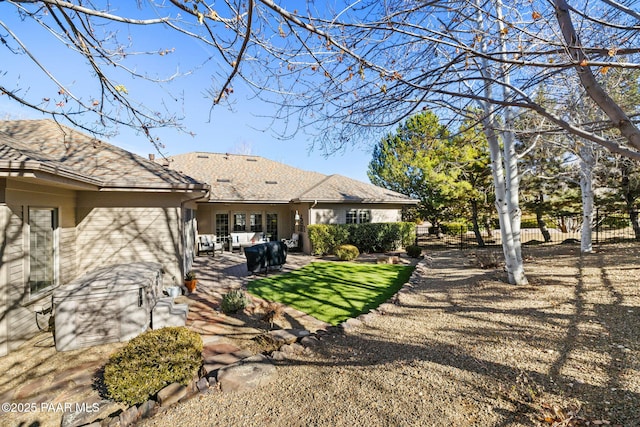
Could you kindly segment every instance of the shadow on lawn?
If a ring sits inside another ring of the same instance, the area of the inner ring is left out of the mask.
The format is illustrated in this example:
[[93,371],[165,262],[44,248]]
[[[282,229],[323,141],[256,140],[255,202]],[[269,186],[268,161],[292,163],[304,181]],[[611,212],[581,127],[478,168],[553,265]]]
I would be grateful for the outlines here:
[[353,264],[339,264],[320,262],[310,264],[299,270],[275,277],[256,280],[248,284],[248,291],[261,298],[285,304],[334,325],[348,319],[370,311],[391,298],[409,279],[414,266],[405,266],[373,265],[365,266]]

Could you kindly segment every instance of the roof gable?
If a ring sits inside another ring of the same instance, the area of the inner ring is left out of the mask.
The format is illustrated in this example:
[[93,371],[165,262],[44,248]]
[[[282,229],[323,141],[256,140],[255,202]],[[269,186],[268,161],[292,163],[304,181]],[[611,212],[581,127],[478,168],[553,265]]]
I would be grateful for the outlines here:
[[169,157],[169,167],[188,174],[211,185],[210,201],[288,203],[292,201],[361,202],[384,203],[415,203],[418,202],[404,195],[369,184],[339,175],[328,176],[322,173],[307,171],[258,156],[200,152],[192,152]]
[[372,203],[414,203],[414,200],[400,193],[340,175],[336,174],[330,176],[297,197],[301,201],[332,201],[349,202]]
[[73,173],[81,180],[98,184],[102,187],[111,188],[135,188],[146,189],[153,188],[194,189],[203,188],[203,184],[190,177],[163,167],[157,163],[57,123],[52,120],[18,120],[16,121],[0,121],[0,160],[5,168],[14,169],[39,169],[56,174]]

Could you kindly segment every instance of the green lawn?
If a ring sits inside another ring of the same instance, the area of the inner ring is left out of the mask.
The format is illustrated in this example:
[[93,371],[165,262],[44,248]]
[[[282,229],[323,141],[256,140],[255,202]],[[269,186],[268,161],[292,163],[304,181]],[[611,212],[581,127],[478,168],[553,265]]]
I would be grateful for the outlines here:
[[313,262],[298,270],[283,274],[250,282],[248,286],[248,292],[263,299],[279,302],[297,309],[325,322],[335,325],[349,318],[355,317],[376,307],[387,300],[407,282],[414,268],[409,266],[386,264],[370,264],[339,262]]

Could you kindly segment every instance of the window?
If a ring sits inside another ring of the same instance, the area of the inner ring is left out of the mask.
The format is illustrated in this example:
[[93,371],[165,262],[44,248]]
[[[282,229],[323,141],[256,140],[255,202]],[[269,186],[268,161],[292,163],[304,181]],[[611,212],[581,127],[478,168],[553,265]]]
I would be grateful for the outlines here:
[[357,210],[353,209],[346,212],[346,223],[349,224],[353,224],[357,223]]
[[368,210],[359,210],[358,213],[358,223],[368,223],[371,221],[370,218],[370,211]]
[[251,214],[250,215],[250,231],[255,232],[262,232],[263,228],[262,221],[262,214],[260,213],[253,213]]
[[242,213],[237,213],[235,214],[234,215],[234,221],[233,230],[237,232],[242,232],[246,230],[246,214]]
[[215,233],[218,238],[229,235],[229,216],[226,212],[222,214],[215,214]]
[[367,223],[371,222],[370,210],[360,209],[352,209],[346,212],[346,223],[349,224]]
[[270,240],[274,241],[278,241],[278,217],[277,213],[266,213],[266,233],[270,236]]
[[56,208],[29,208],[29,243],[30,247],[29,258],[29,289],[31,295],[35,294],[56,285],[56,267],[57,250],[56,231],[58,227],[58,213]]

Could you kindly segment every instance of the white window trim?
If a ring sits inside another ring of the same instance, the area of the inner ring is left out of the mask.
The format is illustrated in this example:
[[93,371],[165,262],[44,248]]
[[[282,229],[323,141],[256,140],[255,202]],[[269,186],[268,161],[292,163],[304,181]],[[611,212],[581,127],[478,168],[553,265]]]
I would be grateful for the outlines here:
[[[59,207],[43,206],[27,206],[26,213],[24,221],[26,233],[25,234],[25,272],[25,285],[29,301],[37,300],[48,294],[59,285],[60,268],[59,266],[60,250],[59,246],[60,238],[60,211]],[[34,293],[31,292],[30,278],[31,274],[31,261],[30,263],[31,247],[30,241],[31,233],[31,228],[30,221],[31,209],[47,209],[55,212],[55,227],[53,231],[53,284]]]

